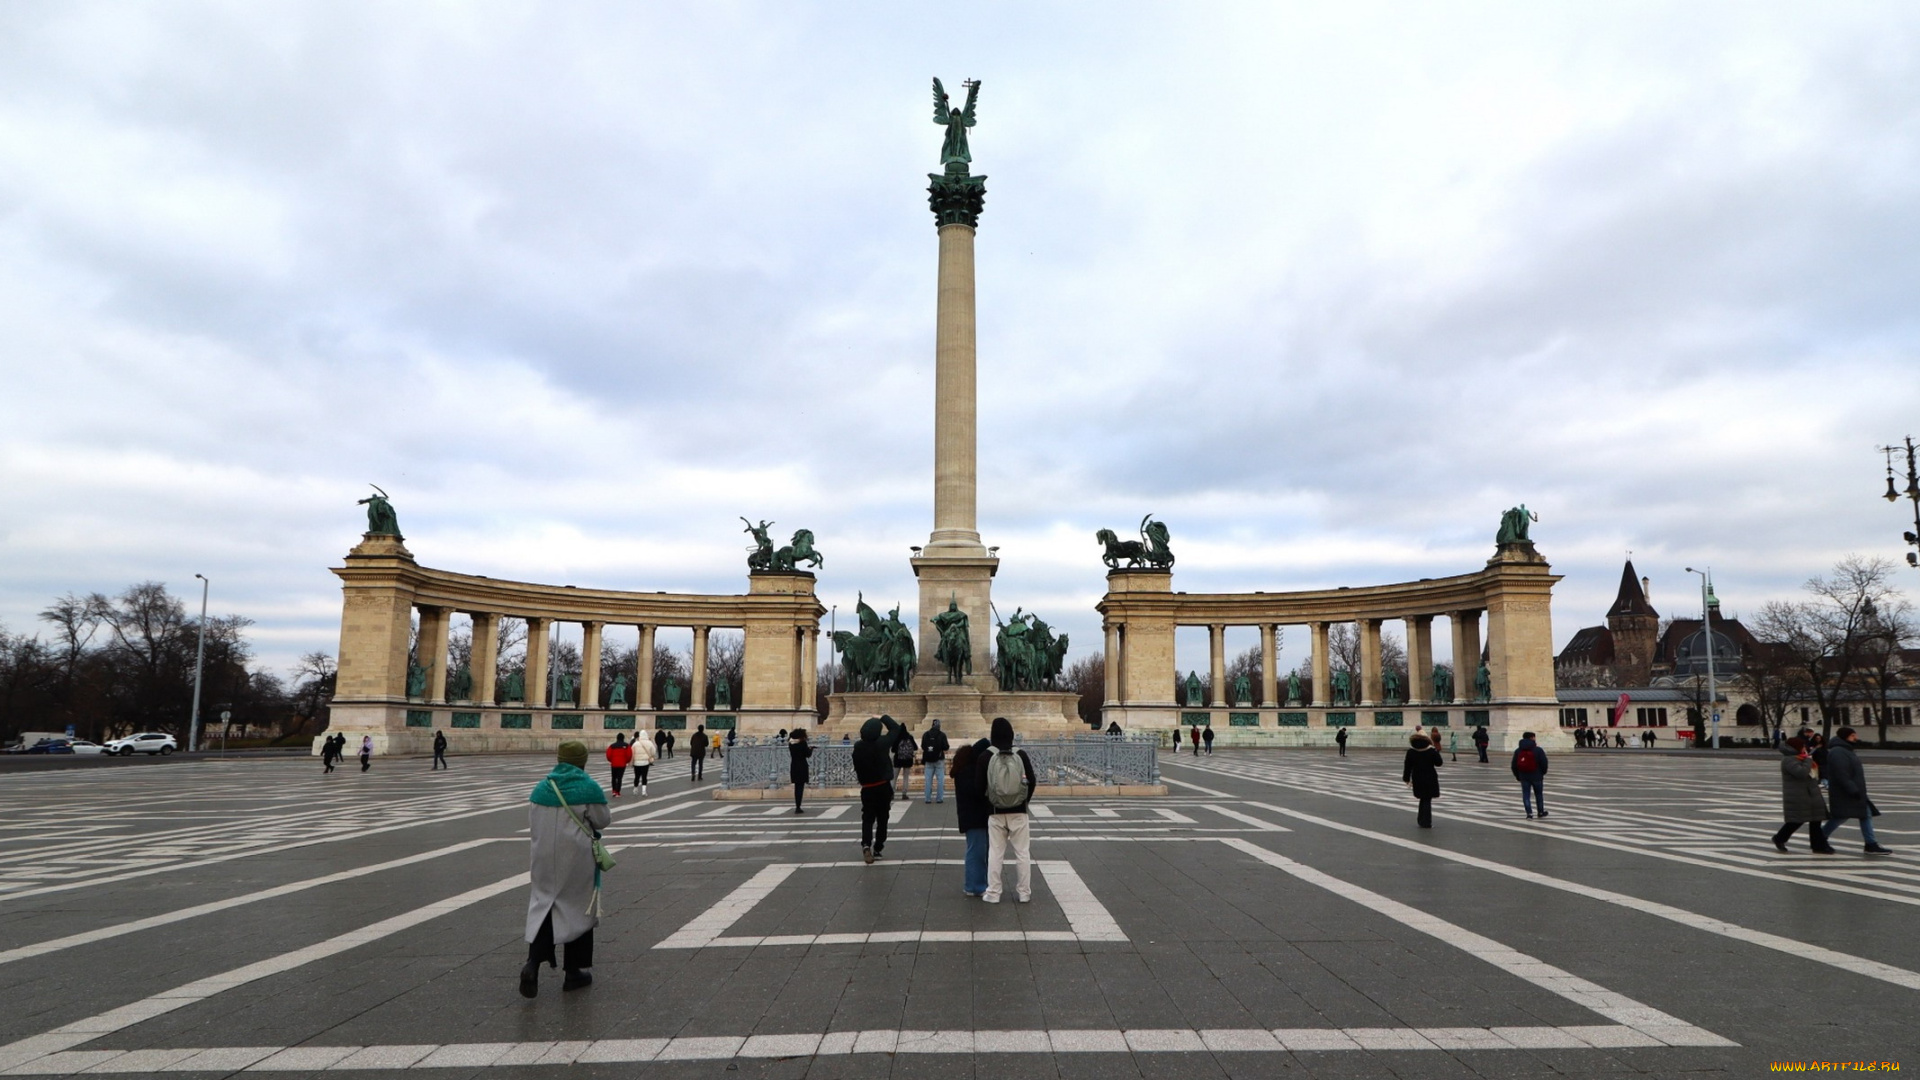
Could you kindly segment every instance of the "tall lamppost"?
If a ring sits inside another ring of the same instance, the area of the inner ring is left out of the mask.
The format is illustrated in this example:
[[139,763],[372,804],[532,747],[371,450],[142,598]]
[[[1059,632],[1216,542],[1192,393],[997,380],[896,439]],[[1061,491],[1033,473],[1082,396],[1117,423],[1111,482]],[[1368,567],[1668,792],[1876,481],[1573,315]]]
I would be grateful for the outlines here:
[[1699,574],[1702,578],[1702,596],[1703,630],[1707,661],[1707,699],[1706,706],[1710,711],[1712,729],[1711,744],[1714,749],[1720,749],[1719,736],[1720,715],[1717,703],[1717,693],[1714,664],[1714,645],[1711,626],[1711,614],[1719,605],[1711,587],[1710,570],[1702,571],[1689,567],[1686,572]]
[[[1897,503],[1903,493],[1911,500],[1914,508],[1914,530],[1903,533],[1904,539],[1909,546],[1920,550],[1920,469],[1916,469],[1916,445],[1912,436],[1907,436],[1904,441],[1904,447],[1884,446],[1880,448],[1887,456],[1887,489],[1884,496],[1889,502]],[[1903,450],[1906,458],[1906,476],[1907,484],[1904,492],[1897,490],[1893,462],[1893,455]],[[1920,567],[1920,554],[1909,550],[1905,555],[1909,566]]]
[[204,575],[197,573],[193,576],[203,582],[203,600],[199,626],[195,676],[188,748],[189,752],[196,751],[200,724],[200,714],[207,620],[207,606],[210,581]]

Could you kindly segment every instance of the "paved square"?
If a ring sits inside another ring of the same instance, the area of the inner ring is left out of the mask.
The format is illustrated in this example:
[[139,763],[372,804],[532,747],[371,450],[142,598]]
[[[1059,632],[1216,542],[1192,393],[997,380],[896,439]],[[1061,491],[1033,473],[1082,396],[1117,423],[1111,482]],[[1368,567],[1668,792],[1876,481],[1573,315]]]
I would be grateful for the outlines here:
[[[1910,1019],[1920,999],[1920,946],[1908,928],[1920,899],[1920,859],[1777,855],[1766,842],[1777,816],[1776,768],[1764,757],[1713,760],[1615,751],[1555,758],[1548,823],[1524,820],[1501,765],[1449,764],[1435,830],[1416,830],[1392,754],[1247,751],[1163,760],[1173,798],[1053,800],[1035,807],[1035,902],[986,905],[962,895],[953,807],[900,802],[885,861],[863,865],[849,803],[817,803],[808,815],[744,804],[717,805],[665,763],[648,799],[618,801],[609,842],[622,851],[608,882],[593,988],[564,996],[550,977],[532,1002],[515,993],[526,885],[524,795],[546,766],[534,758],[463,759],[441,774],[404,758],[326,777],[309,761],[181,761],[164,766],[8,776],[0,787],[0,1073],[220,1076],[246,1072],[372,1076],[678,1075],[694,1069],[769,1076],[1040,1074],[1173,1075],[1754,1073],[1775,1061],[1899,1061],[1920,1043]],[[1920,833],[1920,770],[1868,760],[1889,844]]]

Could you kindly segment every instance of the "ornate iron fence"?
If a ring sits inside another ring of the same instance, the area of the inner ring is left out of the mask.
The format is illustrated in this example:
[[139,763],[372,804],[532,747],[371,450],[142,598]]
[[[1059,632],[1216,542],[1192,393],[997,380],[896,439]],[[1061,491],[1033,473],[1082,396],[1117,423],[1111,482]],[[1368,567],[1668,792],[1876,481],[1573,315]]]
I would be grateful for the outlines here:
[[[1144,735],[1088,735],[1067,738],[1016,740],[1017,747],[1027,752],[1040,784],[1077,785],[1159,784],[1160,780],[1157,761],[1158,738]],[[729,789],[785,787],[789,783],[790,756],[785,739],[744,738],[726,752],[722,785]],[[851,760],[851,745],[835,740],[816,742],[809,763],[811,788],[858,786]]]

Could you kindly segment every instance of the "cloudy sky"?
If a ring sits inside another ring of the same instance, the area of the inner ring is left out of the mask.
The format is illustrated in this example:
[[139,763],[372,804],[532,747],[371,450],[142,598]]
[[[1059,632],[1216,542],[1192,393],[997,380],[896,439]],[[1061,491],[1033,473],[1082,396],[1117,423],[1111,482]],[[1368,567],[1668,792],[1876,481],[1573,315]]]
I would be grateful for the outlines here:
[[[368,482],[391,491],[409,546],[425,565],[526,580],[633,589],[743,591],[741,514],[818,534],[825,602],[914,600],[906,550],[930,529],[935,231],[923,189],[938,160],[927,78],[983,80],[973,167],[991,178],[978,244],[982,531],[1004,559],[996,591],[1096,646],[1102,574],[1091,533],[1158,515],[1172,527],[1182,586],[1193,591],[1368,584],[1471,571],[1485,560],[1501,510],[1523,501],[1541,515],[1533,535],[1560,574],[1554,625],[1560,640],[1604,613],[1628,550],[1669,614],[1694,604],[1682,566],[1711,564],[1729,609],[1748,612],[1851,552],[1898,556],[1902,513],[1882,501],[1882,443],[1920,429],[1920,8],[1895,4],[1364,5],[992,4],[7,3],[0,19],[0,623],[28,631],[50,597],[157,578],[186,593],[207,573],[218,611],[248,615],[270,666],[337,642],[337,563],[359,534]],[[1205,665],[1199,634],[1182,638],[1182,665]]]

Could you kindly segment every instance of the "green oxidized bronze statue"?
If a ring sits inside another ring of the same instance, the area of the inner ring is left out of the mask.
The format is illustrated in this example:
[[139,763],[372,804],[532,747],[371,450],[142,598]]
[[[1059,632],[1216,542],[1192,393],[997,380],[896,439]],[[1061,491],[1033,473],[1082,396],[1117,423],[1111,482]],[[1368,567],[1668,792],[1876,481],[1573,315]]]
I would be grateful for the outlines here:
[[957,608],[957,598],[950,597],[950,605],[946,612],[935,615],[931,620],[939,635],[935,656],[946,667],[950,684],[962,683],[964,676],[972,673],[969,622],[967,614]]
[[716,709],[727,710],[732,708],[731,683],[725,675],[716,677],[714,695]]
[[1189,676],[1185,683],[1185,704],[1189,707],[1201,707],[1205,705],[1203,689],[1203,685],[1197,676],[1197,672],[1190,671]]
[[452,701],[469,701],[472,695],[473,681],[470,667],[463,665],[449,675],[448,699]]
[[1332,675],[1332,702],[1336,705],[1349,706],[1352,702],[1351,674],[1345,670],[1335,670]]
[[419,664],[409,662],[406,684],[406,695],[411,698],[421,698],[425,696],[428,674],[427,669]]
[[1297,705],[1301,703],[1303,689],[1299,675],[1297,671],[1289,674],[1287,681],[1287,705]]
[[772,556],[771,569],[778,571],[794,571],[800,562],[808,562],[811,566],[818,567],[824,563],[823,556],[813,548],[814,536],[809,529],[800,529],[794,533],[791,544],[775,551]]
[[1251,686],[1249,677],[1243,674],[1236,677],[1233,686],[1233,701],[1235,705],[1246,706],[1252,705]]
[[1164,523],[1155,520],[1149,515],[1143,518],[1140,528],[1141,541],[1121,541],[1111,529],[1097,530],[1096,540],[1104,546],[1103,560],[1110,569],[1117,569],[1121,560],[1126,560],[1127,568],[1139,568],[1143,566],[1158,570],[1170,570],[1176,561],[1169,545],[1170,533]]
[[884,619],[860,596],[856,606],[860,628],[858,633],[839,631],[832,635],[834,645],[843,658],[849,690],[902,691],[910,689],[912,671],[916,661],[916,652],[910,629],[900,620],[898,604]]
[[970,154],[967,130],[976,124],[975,111],[979,81],[966,79],[967,99],[963,109],[954,110],[939,79],[933,81],[934,103],[934,122],[947,129],[941,152],[943,172],[930,174],[929,203],[939,225],[959,224],[974,227],[983,208],[985,176],[969,175]]
[[375,485],[371,485],[377,494],[358,500],[357,504],[367,506],[368,526],[366,531],[368,535],[388,535],[402,539],[397,520],[397,516],[386,493]]
[[1538,521],[1538,515],[1531,512],[1523,504],[1505,512],[1502,516],[1501,523],[1496,538],[1497,544],[1503,546],[1511,544],[1530,544],[1529,529],[1530,523]]
[[1475,700],[1484,702],[1491,699],[1491,687],[1490,674],[1487,664],[1483,663],[1479,665],[1475,681]]
[[756,547],[750,553],[747,560],[750,571],[763,571],[771,568],[774,554],[774,546],[770,538],[769,532],[772,522],[763,519],[757,527],[743,517],[741,519],[746,526],[746,531],[754,537]]
[[1382,672],[1383,698],[1387,704],[1400,704],[1404,701],[1401,683],[1401,677],[1398,671],[1388,667]]
[[1035,690],[1050,688],[1060,672],[1068,645],[1068,635],[1062,634],[1056,637],[1044,621],[1017,608],[1014,616],[1000,627],[996,637],[995,673],[1002,691]]
[[627,680],[623,673],[616,676],[612,684],[608,704],[612,708],[627,708]]
[[1453,676],[1449,668],[1436,664],[1433,670],[1434,701],[1438,703],[1449,703],[1454,699]]

